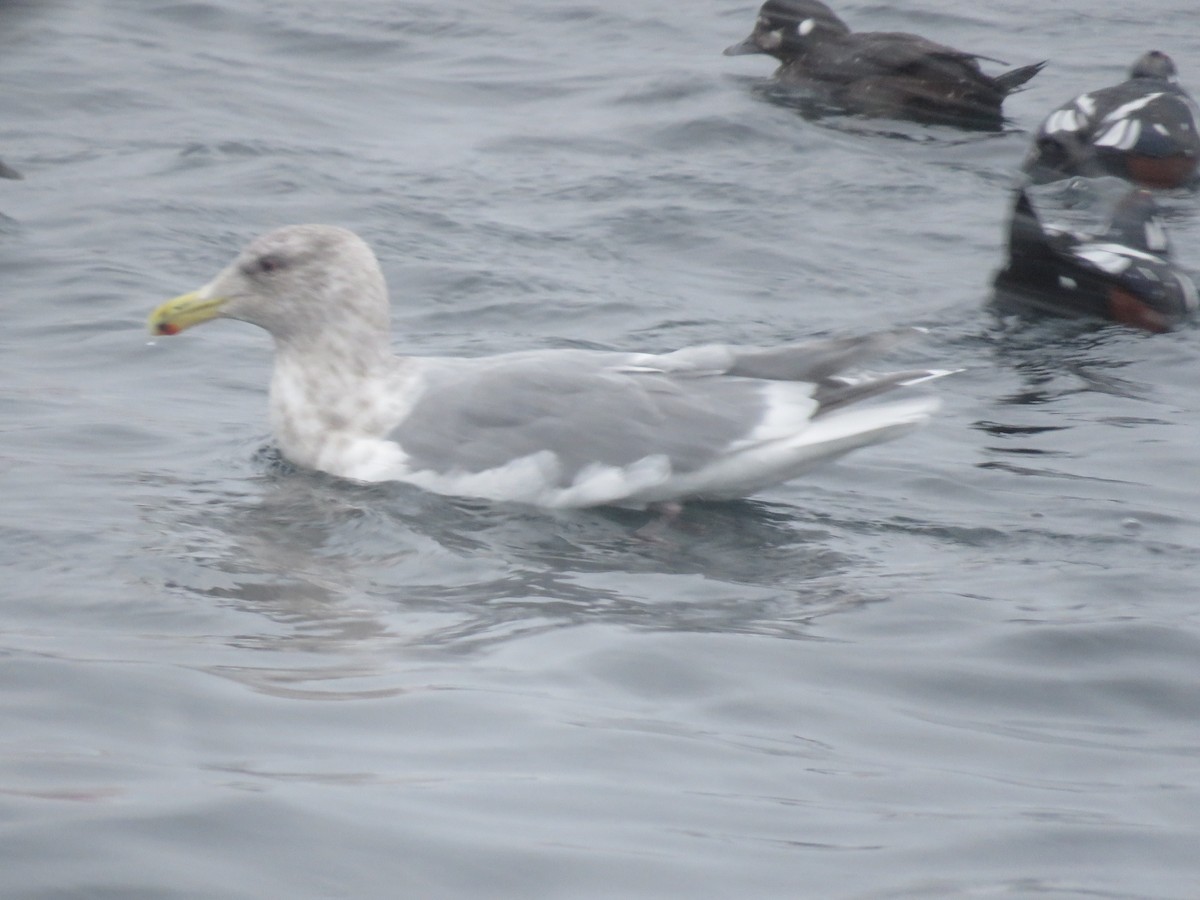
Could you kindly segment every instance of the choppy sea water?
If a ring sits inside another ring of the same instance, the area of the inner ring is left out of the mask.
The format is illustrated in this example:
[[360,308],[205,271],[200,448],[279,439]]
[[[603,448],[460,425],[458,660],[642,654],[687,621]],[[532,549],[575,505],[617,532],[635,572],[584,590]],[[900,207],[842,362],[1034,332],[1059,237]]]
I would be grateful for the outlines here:
[[[1007,105],[1012,127],[995,135],[857,119],[807,120],[763,95],[769,60],[719,56],[751,28],[753,5],[316,2],[41,2],[0,4],[0,157],[26,179],[0,182],[0,891],[5,897],[1018,897],[1195,898],[1200,878],[1199,391],[1197,330],[1152,337],[1094,323],[998,320],[983,308],[1002,255],[1010,179],[1041,116],[1077,92],[1117,81],[1138,53],[1157,46],[1176,57],[1185,83],[1200,91],[1200,38],[1190,0],[1138,7],[1003,0],[988,7],[839,3],[838,12],[860,29],[911,30],[1018,65],[1048,57],[1049,67]],[[264,413],[271,347],[263,332],[226,322],[151,344],[141,329],[153,304],[204,282],[258,231],[302,220],[351,226],[376,247],[394,293],[397,348],[462,355],[562,345],[662,350],[706,340],[759,343],[908,323],[931,329],[894,360],[964,370],[936,384],[945,408],[930,428],[743,503],[695,505],[661,541],[639,539],[637,514],[603,510],[553,514],[444,498],[397,486],[361,487],[287,468],[271,454]],[[1178,258],[1200,269],[1200,199],[1184,192],[1163,198]]]

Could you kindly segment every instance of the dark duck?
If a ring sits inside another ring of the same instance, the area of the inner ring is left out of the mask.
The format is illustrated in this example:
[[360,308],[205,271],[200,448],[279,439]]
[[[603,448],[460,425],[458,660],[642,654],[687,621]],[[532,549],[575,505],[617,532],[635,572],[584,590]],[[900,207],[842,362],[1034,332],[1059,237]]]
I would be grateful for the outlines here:
[[781,61],[774,78],[783,86],[801,88],[846,112],[999,131],[1003,126],[1002,104],[1007,96],[1039,72],[1045,62],[1019,67],[993,78],[982,71],[978,60],[999,61],[960,51],[913,34],[886,32],[854,32],[820,0],[769,0],[760,9],[753,32],[742,42],[726,49],[725,55],[767,54]]
[[1200,153],[1200,135],[1197,131],[1200,113],[1194,100],[1178,84],[1176,66],[1169,56],[1157,50],[1144,53],[1132,66],[1128,80],[1120,84],[1081,94],[1050,114],[1040,128],[1023,167],[1034,181],[1046,182],[1074,175],[1094,176],[1112,174],[1152,188],[1173,188],[1196,182]]
[[1024,188],[1016,191],[1009,240],[1009,260],[994,278],[996,308],[1001,312],[1035,311],[1064,316],[1085,316],[1102,318],[1152,332],[1167,332],[1191,317],[1197,307],[1197,290],[1191,279],[1171,262],[1169,243],[1152,195],[1146,189],[1134,189],[1122,195],[1108,224],[1099,234],[1089,235],[1044,225]]

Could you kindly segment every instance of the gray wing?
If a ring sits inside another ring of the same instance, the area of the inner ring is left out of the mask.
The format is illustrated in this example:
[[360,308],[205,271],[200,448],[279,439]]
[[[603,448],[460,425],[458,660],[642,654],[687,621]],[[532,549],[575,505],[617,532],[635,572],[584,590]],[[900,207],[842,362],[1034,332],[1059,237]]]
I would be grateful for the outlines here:
[[[702,468],[748,438],[784,402],[799,431],[805,419],[938,374],[924,370],[853,379],[842,376],[843,370],[876,356],[919,331],[907,328],[858,337],[830,339],[765,349],[708,345],[661,355],[564,350],[510,354],[480,359],[428,361],[424,390],[407,417],[390,435],[404,450],[415,467],[440,473],[485,471],[542,450],[557,455],[565,483],[593,462],[623,468],[649,455],[667,455],[674,472],[690,472]],[[769,388],[780,381],[796,383],[783,397]]]
[[695,471],[722,453],[730,444],[747,436],[762,417],[766,406],[761,381],[710,374],[669,373],[643,366],[614,365],[630,358],[620,354],[605,363],[566,351],[459,361],[460,365],[430,371],[424,391],[407,417],[389,436],[402,447],[414,467],[441,473],[479,473],[543,450],[556,455],[565,484],[590,463],[624,467],[650,455],[666,454],[675,472]]
[[729,363],[725,371],[732,375],[771,380],[804,381],[818,383],[825,381],[852,367],[882,355],[892,348],[924,332],[917,328],[905,327],[859,336],[824,339],[764,349],[755,348],[723,347],[718,348],[729,354]]

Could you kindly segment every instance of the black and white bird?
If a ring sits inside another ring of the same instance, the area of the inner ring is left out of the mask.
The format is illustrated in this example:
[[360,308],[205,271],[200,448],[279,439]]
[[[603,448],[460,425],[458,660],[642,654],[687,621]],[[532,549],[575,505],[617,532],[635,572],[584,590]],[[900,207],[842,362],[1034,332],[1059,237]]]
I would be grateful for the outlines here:
[[1022,167],[1036,184],[1076,175],[1089,176],[1115,175],[1149,188],[1174,188],[1196,182],[1200,161],[1200,110],[1191,96],[1179,85],[1176,67],[1170,56],[1159,51],[1148,51],[1134,62],[1126,82],[1081,94],[1051,113],[1040,127]]
[[1139,188],[1125,193],[1105,227],[1093,235],[1043,224],[1024,188],[1016,190],[1009,237],[1008,260],[994,278],[995,304],[1001,310],[1031,310],[1063,316],[1088,316],[1102,318],[1153,332],[1168,331],[1192,317],[1198,305],[1197,289],[1192,279],[1172,262],[1168,238],[1151,192]]

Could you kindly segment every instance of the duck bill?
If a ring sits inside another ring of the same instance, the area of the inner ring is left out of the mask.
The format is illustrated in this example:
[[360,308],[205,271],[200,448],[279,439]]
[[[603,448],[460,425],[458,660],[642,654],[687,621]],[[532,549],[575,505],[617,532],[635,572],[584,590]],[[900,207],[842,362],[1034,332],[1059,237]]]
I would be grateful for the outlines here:
[[174,298],[162,304],[152,311],[147,321],[147,327],[153,335],[174,335],[186,329],[218,317],[227,301],[223,298],[206,296],[203,291],[195,291]]
[[728,56],[732,56],[756,54],[760,54],[764,52],[757,44],[752,35],[741,42],[728,47],[723,51],[723,55]]

